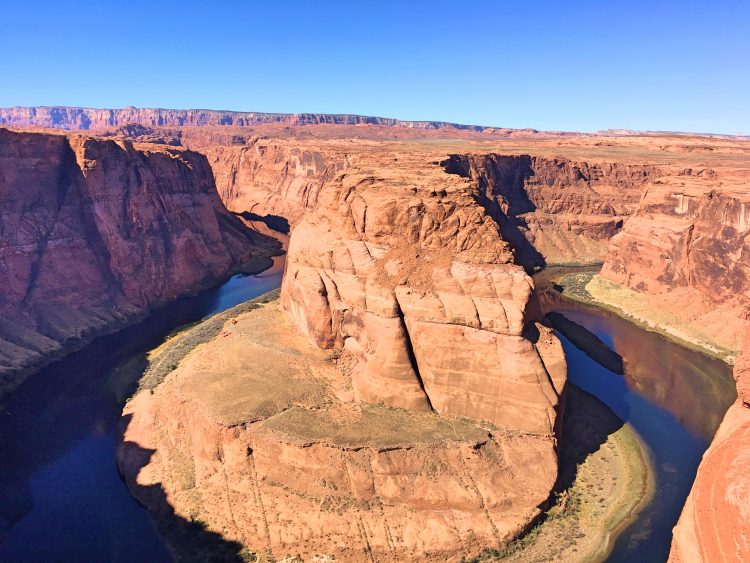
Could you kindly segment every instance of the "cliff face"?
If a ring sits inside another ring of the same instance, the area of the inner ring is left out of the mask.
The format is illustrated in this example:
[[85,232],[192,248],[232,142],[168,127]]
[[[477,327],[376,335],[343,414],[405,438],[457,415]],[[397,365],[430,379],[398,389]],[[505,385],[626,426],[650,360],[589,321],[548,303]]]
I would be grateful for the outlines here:
[[455,124],[437,121],[405,121],[389,118],[342,114],[314,114],[310,113],[292,114],[223,111],[195,109],[185,110],[146,108],[100,109],[57,106],[53,107],[26,107],[0,108],[0,125],[8,125],[26,127],[30,126],[76,130],[99,130],[131,124],[137,124],[145,126],[250,126],[269,123],[277,123],[289,125],[315,125],[324,124],[347,125],[378,125],[403,128],[432,130],[436,129],[447,128],[480,132],[488,128],[480,126]]
[[[226,539],[236,540],[255,553],[269,552],[277,560],[300,554],[306,561],[327,554],[344,561],[444,561],[479,555],[486,547],[503,545],[534,517],[556,475],[548,437],[507,431],[474,420],[358,402],[351,391],[352,358],[345,354],[335,360],[300,334],[287,314],[274,302],[228,319],[215,339],[195,348],[156,389],[142,391],[124,407],[123,442],[118,451],[118,463],[133,494],[152,511],[169,519],[173,513],[185,520],[197,518]],[[189,342],[191,334],[176,337]]]
[[[291,236],[280,302],[225,323],[220,338],[195,349],[153,393],[141,392],[128,406],[120,464],[133,492],[155,511],[165,510],[164,499],[149,497],[157,482],[166,491],[168,503],[185,515],[194,510],[216,530],[226,529],[255,551],[267,545],[274,555],[328,553],[354,561],[374,559],[415,560],[456,558],[507,543],[539,514],[555,483],[557,474],[556,443],[566,379],[566,363],[560,342],[541,321],[532,283],[501,237],[496,222],[481,203],[477,183],[445,172],[430,154],[364,150],[343,159],[347,166],[337,169],[302,150],[287,162],[287,153],[255,148],[244,152],[257,176],[245,189],[267,182],[276,198],[248,209],[261,214],[277,212],[285,192],[298,213]],[[173,476],[195,458],[195,487],[185,494]],[[261,407],[241,406],[255,397],[264,397]],[[154,450],[160,454],[146,460],[141,453]],[[219,486],[230,491],[218,501]],[[306,192],[306,181],[318,182]]]
[[750,198],[741,186],[718,181],[711,170],[686,170],[683,175],[664,179],[645,193],[636,213],[626,224],[622,232],[613,238],[601,273],[602,277],[643,294],[663,299],[674,313],[683,317],[685,323],[698,325],[713,335],[725,347],[737,350],[750,310],[750,298],[746,288],[750,273]]
[[325,146],[318,147],[296,146],[288,144],[254,139],[247,146],[233,147],[212,147],[204,151],[210,163],[220,196],[229,209],[236,212],[255,212],[283,217],[293,225],[297,223],[305,213],[315,208],[323,185],[348,166],[347,156],[339,152],[326,150]]
[[354,392],[364,401],[484,419],[508,428],[553,435],[559,393],[565,376],[559,357],[545,361],[546,341],[559,345],[543,326],[533,326],[536,305],[532,281],[514,261],[510,247],[500,238],[496,223],[477,202],[476,185],[442,173],[440,169],[403,158],[379,169],[378,178],[370,177],[366,160],[331,181],[319,198],[317,208],[296,225],[290,241],[287,270],[282,287],[282,303],[302,329],[322,348],[341,347],[358,358],[358,367],[353,378]]
[[19,382],[26,368],[31,368],[103,331],[110,330],[186,292],[214,282],[242,263],[275,250],[275,243],[252,233],[224,208],[217,194],[206,158],[190,151],[149,147],[135,148],[132,144],[81,137],[0,131],[0,205],[3,211],[0,227],[0,270],[4,284],[0,285],[0,390],[7,391]]
[[670,563],[703,563],[743,561],[750,560],[750,473],[750,376],[750,330],[745,339],[744,351],[737,360],[734,372],[738,390],[738,400],[728,411],[701,463],[693,486],[678,523],[674,530]]
[[455,154],[442,163],[448,172],[464,176],[478,183],[487,207],[500,225],[504,238],[514,246],[518,259],[526,265],[591,262],[602,260],[606,252],[609,239],[621,230],[624,220],[634,211],[645,185],[662,173],[656,166],[613,163],[592,163],[568,159],[526,155],[473,154],[465,155]]

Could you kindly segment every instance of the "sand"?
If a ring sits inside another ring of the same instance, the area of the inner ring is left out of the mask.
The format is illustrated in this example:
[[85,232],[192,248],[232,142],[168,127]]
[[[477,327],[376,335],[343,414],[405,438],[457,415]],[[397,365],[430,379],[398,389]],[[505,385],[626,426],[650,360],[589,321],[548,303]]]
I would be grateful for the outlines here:
[[654,487],[647,452],[632,427],[621,422],[610,409],[593,396],[571,384],[567,400],[561,444],[561,472],[554,504],[546,513],[545,518],[521,538],[502,551],[490,550],[474,561],[507,561],[529,563],[553,561],[563,561],[567,563],[604,561],[610,552],[616,538],[633,520],[652,498]]

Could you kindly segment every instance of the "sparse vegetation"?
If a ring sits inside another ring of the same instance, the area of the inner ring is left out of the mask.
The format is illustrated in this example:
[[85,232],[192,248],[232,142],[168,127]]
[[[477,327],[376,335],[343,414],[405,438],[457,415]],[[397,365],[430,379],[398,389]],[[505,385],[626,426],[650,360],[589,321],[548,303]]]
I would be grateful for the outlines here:
[[274,290],[257,298],[228,309],[201,322],[193,324],[172,335],[163,345],[152,352],[149,356],[147,365],[140,380],[136,393],[146,389],[154,389],[173,371],[178,367],[180,361],[191,351],[200,344],[210,341],[219,334],[222,328],[227,321],[241,314],[255,309],[262,305],[278,299],[280,290]]

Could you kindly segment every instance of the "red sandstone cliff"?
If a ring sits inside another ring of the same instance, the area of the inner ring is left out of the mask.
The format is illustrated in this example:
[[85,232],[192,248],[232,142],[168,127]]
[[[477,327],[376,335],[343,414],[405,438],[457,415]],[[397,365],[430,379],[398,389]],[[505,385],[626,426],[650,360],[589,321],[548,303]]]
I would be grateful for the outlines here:
[[624,221],[634,210],[646,184],[662,173],[654,165],[637,165],[605,162],[599,163],[530,155],[473,154],[465,155],[455,154],[443,163],[447,171],[465,176],[477,182],[488,207],[497,219],[504,236],[515,248],[519,260],[525,264],[597,262],[603,258],[610,238],[621,229]]
[[[557,479],[556,443],[566,379],[566,363],[559,340],[540,320],[532,281],[515,261],[512,252],[480,198],[477,182],[446,173],[430,154],[361,150],[339,169],[301,149],[284,149],[262,143],[243,151],[233,151],[229,163],[248,159],[244,201],[264,193],[253,209],[264,215],[288,204],[295,213],[280,301],[225,323],[218,338],[193,350],[154,392],[142,391],[127,406],[119,464],[133,493],[155,512],[169,510],[162,496],[182,516],[193,514],[255,551],[270,549],[274,555],[326,553],[348,560],[451,560],[477,555],[486,547],[504,545],[539,515]],[[337,361],[326,364],[323,348]]]
[[319,195],[325,183],[333,178],[336,173],[347,168],[349,159],[346,154],[335,150],[327,149],[324,143],[320,146],[252,139],[247,146],[230,147],[222,146],[212,147],[204,150],[212,169],[220,196],[229,209],[236,212],[255,212],[283,217],[295,225],[304,214],[317,206]]
[[741,181],[721,181],[713,171],[687,169],[680,175],[662,179],[645,192],[635,215],[628,220],[622,232],[613,238],[601,273],[602,277],[645,295],[658,297],[666,308],[681,316],[685,324],[694,324],[713,336],[720,344],[729,349],[739,350],[744,327],[750,315],[750,295],[747,291],[747,281],[750,277],[750,195]]
[[113,329],[182,294],[213,283],[242,263],[275,250],[275,243],[247,230],[220,202],[206,158],[194,152],[160,147],[135,147],[129,143],[74,136],[16,133],[0,129],[0,268],[0,391],[7,391],[20,381],[24,368],[32,368],[102,332]]

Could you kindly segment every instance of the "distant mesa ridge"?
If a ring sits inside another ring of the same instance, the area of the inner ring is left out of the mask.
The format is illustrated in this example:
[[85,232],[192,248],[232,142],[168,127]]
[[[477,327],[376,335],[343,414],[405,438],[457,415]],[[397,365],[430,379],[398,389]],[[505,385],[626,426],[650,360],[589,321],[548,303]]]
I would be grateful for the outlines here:
[[[390,118],[345,114],[300,113],[296,114],[245,112],[197,109],[176,110],[172,109],[126,107],[121,109],[103,109],[57,106],[44,106],[40,107],[24,107],[0,108],[0,125],[21,126],[32,126],[70,130],[101,130],[133,123],[149,126],[250,126],[271,123],[294,125],[312,125],[323,124],[346,125],[361,125],[365,124],[415,129],[433,129],[452,128],[469,131],[479,132],[498,129],[491,127],[458,124],[439,121],[406,121]],[[529,128],[528,132],[537,132]]]

